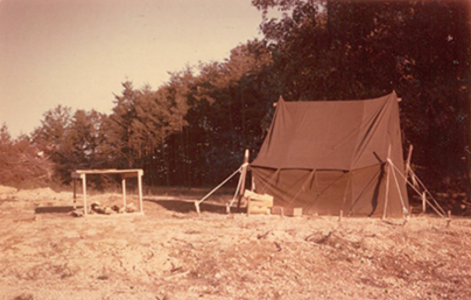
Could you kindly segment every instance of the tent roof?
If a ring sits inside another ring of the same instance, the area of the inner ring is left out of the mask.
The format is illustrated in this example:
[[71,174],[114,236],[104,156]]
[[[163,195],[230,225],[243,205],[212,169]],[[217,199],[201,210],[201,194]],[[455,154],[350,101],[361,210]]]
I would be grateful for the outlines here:
[[396,93],[392,93],[382,97],[366,100],[342,101],[328,101],[286,102],[281,99],[278,103],[272,123],[259,153],[252,165],[256,167],[264,167],[277,169],[294,168],[310,169],[353,170],[386,162],[389,143],[396,149],[400,149],[401,145],[400,137],[399,112]]

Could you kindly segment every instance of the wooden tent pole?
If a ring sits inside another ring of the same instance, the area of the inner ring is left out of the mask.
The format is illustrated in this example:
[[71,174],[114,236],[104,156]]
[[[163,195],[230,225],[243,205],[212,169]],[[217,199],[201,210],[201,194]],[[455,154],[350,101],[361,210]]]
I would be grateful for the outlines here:
[[[404,199],[403,199],[399,184],[396,174],[396,173],[392,167],[390,169],[393,175],[396,186],[398,192],[402,207],[403,213],[403,217],[407,219],[409,214],[409,212],[406,207]],[[392,165],[392,163],[390,159],[388,159],[389,166],[390,165]]]
[[249,149],[246,149],[244,154],[244,158],[243,167],[241,174],[241,184],[239,192],[237,208],[238,212],[240,212],[240,207],[241,201],[245,191],[246,181],[248,166],[249,160],[249,156],[250,152]]
[[406,178],[408,178],[408,175],[410,167],[411,158],[413,149],[413,146],[412,143],[409,147],[407,160],[406,163],[405,169],[404,173]]
[[386,162],[386,180],[386,185],[385,200],[383,210],[383,214],[382,218],[384,219],[386,218],[388,202],[389,194],[389,185],[391,168],[390,165],[389,160],[391,152],[391,144],[389,144],[388,149],[388,154]]
[[244,161],[239,170],[241,174],[240,175],[237,187],[233,198],[226,206],[226,212],[230,214],[230,209],[237,198],[238,200],[238,212],[240,209],[240,203],[245,191],[245,187],[247,171],[249,163],[248,164],[249,158],[249,151],[247,148],[245,151],[244,157]]
[[243,179],[244,173],[244,167],[245,167],[244,165],[240,167],[240,174],[238,182],[234,195],[232,199],[226,206],[226,213],[230,214],[230,209],[232,205],[238,197],[240,192],[240,190],[242,183],[245,180]]

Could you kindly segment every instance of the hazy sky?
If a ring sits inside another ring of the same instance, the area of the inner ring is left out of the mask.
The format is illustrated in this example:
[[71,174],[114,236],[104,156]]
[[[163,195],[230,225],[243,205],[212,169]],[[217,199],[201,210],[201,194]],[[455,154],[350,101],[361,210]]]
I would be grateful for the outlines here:
[[169,79],[167,71],[181,71],[186,65],[195,66],[198,62],[221,61],[229,57],[230,50],[239,44],[260,36],[258,26],[261,21],[261,15],[248,0],[0,0],[0,126],[5,122],[14,138],[21,133],[28,134],[39,125],[44,112],[61,104],[77,109],[95,109],[109,114],[113,105],[114,95],[122,92],[121,82],[130,79],[138,89],[148,82],[154,89]]

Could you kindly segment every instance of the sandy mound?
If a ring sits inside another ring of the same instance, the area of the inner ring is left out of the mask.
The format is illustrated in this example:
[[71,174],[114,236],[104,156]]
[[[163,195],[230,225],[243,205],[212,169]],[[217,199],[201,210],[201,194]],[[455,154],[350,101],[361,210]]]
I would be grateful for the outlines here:
[[17,193],[17,189],[12,187],[5,186],[1,186],[0,184],[0,199],[4,199],[12,197],[12,195],[16,194]]
[[51,189],[49,188],[40,188],[36,189],[26,190],[21,190],[17,192],[14,196],[16,199],[23,200],[34,200],[49,199],[53,199],[57,197],[57,193]]

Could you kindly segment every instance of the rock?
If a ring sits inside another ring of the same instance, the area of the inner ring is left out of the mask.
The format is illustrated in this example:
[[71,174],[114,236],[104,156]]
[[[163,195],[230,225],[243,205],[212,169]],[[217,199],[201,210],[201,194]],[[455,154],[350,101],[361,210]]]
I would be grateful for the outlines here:
[[109,207],[105,207],[103,210],[104,214],[109,215],[114,214],[118,213],[117,212],[113,210],[113,209]]
[[131,203],[127,205],[126,208],[126,212],[131,213],[136,211],[136,208],[134,204],[132,203]]
[[32,294],[26,293],[22,293],[24,294],[19,295],[14,298],[14,300],[34,300],[34,298]]
[[84,213],[83,215],[83,211],[79,210],[75,210],[70,213],[70,214],[75,217],[83,217]]

